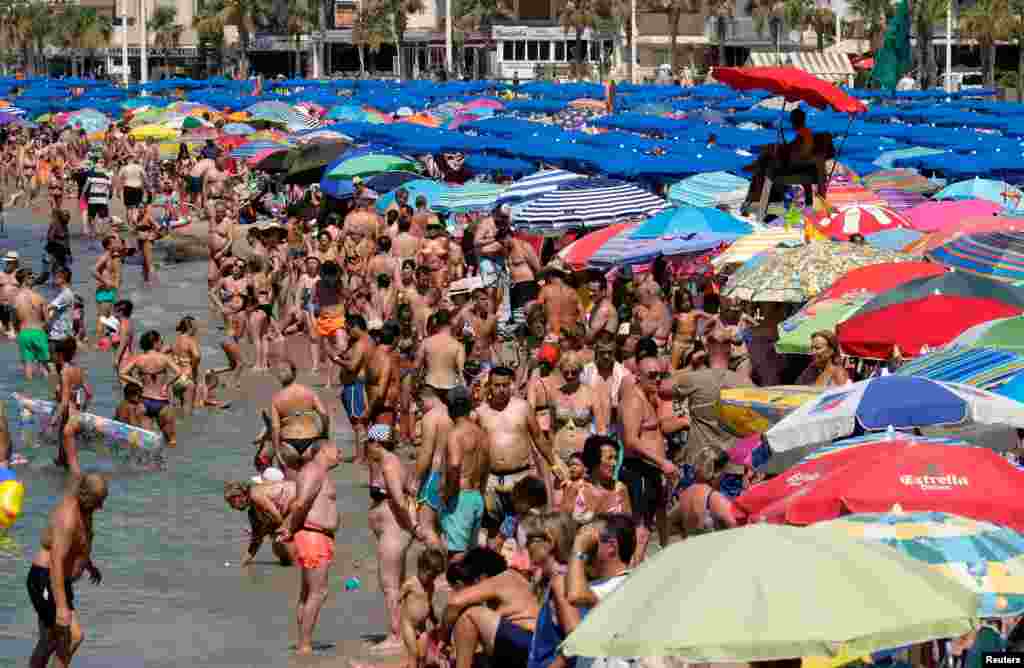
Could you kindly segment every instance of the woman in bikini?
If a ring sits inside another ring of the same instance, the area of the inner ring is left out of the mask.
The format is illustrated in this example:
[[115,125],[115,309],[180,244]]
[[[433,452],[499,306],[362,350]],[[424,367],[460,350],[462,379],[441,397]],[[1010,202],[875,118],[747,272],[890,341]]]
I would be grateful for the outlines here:
[[255,484],[249,481],[227,482],[224,487],[224,497],[229,506],[238,511],[247,511],[250,527],[250,538],[247,549],[240,563],[242,567],[249,565],[254,559],[264,540],[270,536],[273,551],[282,566],[290,566],[295,560],[295,547],[293,542],[280,542],[272,539],[278,528],[283,524],[285,516],[296,494],[296,482],[287,481],[268,482]]
[[632,510],[627,487],[615,477],[619,461],[621,449],[616,441],[604,435],[594,435],[587,439],[580,457],[587,472],[587,477],[570,492],[563,495],[560,510],[570,513],[577,522],[588,523],[599,513],[614,513],[631,514]]
[[812,363],[801,375],[798,384],[809,385],[828,388],[844,386],[852,382],[843,364],[838,349],[837,339],[833,332],[822,330],[811,335],[811,347]]
[[736,527],[738,523],[733,505],[729,498],[719,491],[720,482],[730,461],[728,454],[712,446],[704,446],[693,458],[693,466],[696,482],[681,492],[678,502],[668,515],[669,535],[677,533],[685,538],[723,529]]
[[314,256],[305,258],[293,260],[293,272],[296,276],[291,284],[295,287],[289,292],[293,295],[289,317],[283,320],[282,335],[289,335],[304,331],[308,337],[310,348],[310,357],[312,361],[311,373],[319,374],[321,350],[317,332],[314,299],[314,295],[319,278],[320,262]]
[[[582,357],[577,353],[569,352],[562,355],[559,360],[559,371],[564,382],[559,386],[555,386],[548,402],[551,408],[554,449],[564,460],[574,453],[582,450],[587,437],[594,433],[595,425],[598,433],[607,433],[608,424],[595,424],[595,413],[596,397],[593,389],[580,383],[583,366]],[[560,490],[556,490],[553,502],[556,507],[560,504]]]
[[226,336],[237,344],[244,335],[246,328],[246,301],[245,296],[248,291],[248,279],[246,275],[246,263],[242,259],[232,258],[224,263],[222,270],[222,276],[217,288],[218,296],[223,307],[222,312],[226,326]]
[[256,255],[249,259],[248,265],[249,275],[249,292],[254,307],[248,312],[247,323],[250,343],[255,346],[255,362],[253,367],[254,371],[260,372],[269,370],[268,363],[271,327],[273,322],[273,290],[271,277],[268,264],[263,257]]
[[81,429],[78,416],[81,411],[85,410],[93,395],[92,391],[87,382],[84,369],[73,363],[77,350],[77,343],[72,336],[57,342],[56,347],[59,382],[56,395],[57,408],[52,419],[52,425],[58,431],[59,437],[58,455],[54,463],[67,469],[71,475],[81,475],[76,439]]
[[196,336],[196,326],[194,317],[189,315],[181,319],[176,328],[177,335],[170,352],[171,356],[175,363],[183,372],[174,382],[172,386],[172,394],[182,405],[186,416],[191,415],[196,405],[199,371],[201,360],[201,352]]
[[61,162],[56,162],[51,171],[48,183],[49,201],[51,209],[55,211],[61,209],[64,197],[64,185],[65,185],[63,168]]

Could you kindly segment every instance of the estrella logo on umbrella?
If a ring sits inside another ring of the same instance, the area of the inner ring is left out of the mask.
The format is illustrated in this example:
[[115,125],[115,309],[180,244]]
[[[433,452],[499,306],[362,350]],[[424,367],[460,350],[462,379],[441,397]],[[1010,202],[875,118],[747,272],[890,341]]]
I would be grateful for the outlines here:
[[796,487],[812,482],[821,478],[821,473],[807,473],[799,472],[786,478],[787,486]]
[[947,474],[943,475],[925,475],[923,476],[901,475],[899,479],[902,485],[913,487],[917,487],[924,491],[932,491],[951,490],[955,487],[965,487],[969,485],[969,479],[965,476],[958,476],[954,474]]
[[826,412],[833,410],[843,403],[846,398],[850,396],[851,392],[840,392],[842,393],[833,394],[823,397],[815,407],[809,412],[812,414]]

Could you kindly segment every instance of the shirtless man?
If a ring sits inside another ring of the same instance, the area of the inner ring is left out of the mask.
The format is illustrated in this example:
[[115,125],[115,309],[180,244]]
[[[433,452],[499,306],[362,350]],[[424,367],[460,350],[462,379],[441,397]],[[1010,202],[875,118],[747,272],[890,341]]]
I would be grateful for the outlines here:
[[227,194],[227,185],[228,175],[226,171],[226,161],[223,157],[219,157],[213,162],[213,166],[206,171],[204,177],[205,182],[203,186],[205,201],[216,201],[224,198]]
[[[559,481],[568,480],[567,466],[553,453],[551,441],[540,428],[534,411],[526,400],[513,395],[514,372],[506,367],[497,367],[491,370],[488,383],[489,393],[487,402],[476,409],[477,420],[489,436],[489,453],[488,457],[490,472],[486,485],[488,512],[493,514],[484,525],[493,532],[512,510],[511,490],[518,481],[531,475],[539,477],[534,452],[538,453]],[[554,498],[552,490],[548,489],[549,498]]]
[[216,169],[215,161],[207,157],[203,157],[196,162],[189,174],[187,192],[191,203],[202,208],[206,207],[204,178],[211,169]]
[[371,208],[371,201],[366,197],[356,200],[356,208],[346,216],[344,223],[344,231],[360,241],[366,239],[375,243],[380,232],[381,220]]
[[435,389],[442,398],[446,397],[449,390],[462,384],[465,361],[465,348],[461,341],[454,337],[451,330],[451,313],[442,309],[435,314],[436,332],[422,342],[417,352],[417,367],[422,370],[424,384],[428,385]]
[[687,356],[695,349],[699,328],[700,320],[713,320],[713,316],[699,310],[694,310],[692,299],[689,293],[681,289],[676,296],[676,310],[673,317],[674,329],[671,358],[673,371],[682,368]]
[[403,187],[396,189],[394,200],[390,203],[385,211],[385,216],[392,211],[400,212],[401,208],[408,205],[408,198],[409,194],[407,189]]
[[440,517],[440,527],[449,554],[457,558],[476,546],[485,512],[484,492],[489,473],[489,448],[487,434],[470,418],[473,408],[471,393],[465,387],[459,386],[448,393],[449,414],[454,423],[447,440],[446,449],[447,464]]
[[411,233],[411,217],[400,217],[398,223],[398,232],[393,241],[391,253],[399,262],[403,263],[408,260],[415,260],[418,256],[424,240],[420,237],[416,236]]
[[4,334],[10,339],[15,338],[15,313],[13,305],[15,297],[19,289],[15,274],[18,270],[19,256],[16,251],[9,251],[4,257],[3,268],[0,272],[0,325],[3,329]]
[[301,572],[301,588],[296,613],[298,636],[297,654],[312,655],[312,636],[322,607],[328,594],[328,578],[330,566],[333,562],[335,534],[340,522],[335,484],[329,473],[340,461],[340,452],[332,441],[326,440],[319,444],[311,461],[302,466],[296,479],[297,493],[289,507],[282,526],[277,532],[278,540],[285,543],[294,542],[298,565]]
[[366,373],[367,382],[366,386],[369,420],[371,424],[385,424],[391,426],[398,426],[398,407],[400,399],[400,381],[398,353],[394,347],[399,333],[398,326],[392,322],[385,322],[377,334],[377,344],[374,346],[367,362]]
[[[277,364],[275,370],[282,387],[271,399],[270,418],[270,433],[273,450],[281,464],[288,479],[294,479],[304,465],[313,458],[315,445],[330,436],[330,415],[316,392],[309,387],[295,382],[297,373],[295,365],[290,360]],[[269,465],[269,460],[261,463]]]
[[39,550],[33,558],[27,581],[28,595],[39,619],[39,638],[30,660],[30,668],[47,668],[51,656],[57,655],[57,666],[67,668],[84,638],[75,606],[73,584],[87,572],[93,585],[102,582],[102,575],[91,559],[93,540],[93,514],[102,508],[108,492],[105,480],[98,473],[72,478],[68,490],[50,513],[48,524],[41,537]]
[[211,302],[219,312],[223,307],[215,289],[221,278],[221,266],[231,251],[233,236],[233,224],[228,212],[226,202],[218,201],[213,207],[213,213],[208,235],[208,243],[210,255],[208,273],[208,286],[211,291]]
[[507,258],[507,264],[511,286],[510,291],[510,307],[514,314],[518,310],[521,316],[522,311],[528,303],[536,299],[541,291],[536,279],[541,271],[540,260],[532,245],[509,234],[504,235],[502,240]]
[[566,283],[567,271],[562,263],[557,260],[545,269],[546,284],[540,291],[536,308],[542,308],[546,318],[548,337],[560,340],[562,329],[569,329],[579,321],[581,314],[581,307],[578,295],[575,290]]
[[618,314],[611,297],[606,279],[603,273],[593,272],[588,283],[593,303],[588,318],[586,341],[587,345],[593,345],[601,332],[607,332],[614,336],[618,334],[619,322]]
[[120,369],[119,376],[123,383],[135,383],[142,386],[142,396],[146,411],[146,417],[157,422],[170,448],[176,447],[176,424],[174,412],[170,405],[169,387],[184,373],[177,365],[171,356],[163,352],[161,335],[153,329],[141,335],[139,344],[142,353],[131,359]]
[[426,230],[426,240],[418,251],[417,264],[428,269],[431,277],[431,286],[436,289],[445,289],[449,284],[449,267],[450,241],[445,232],[443,224],[438,221],[431,221]]
[[372,354],[373,343],[369,336],[365,317],[356,313],[351,313],[346,316],[346,326],[349,338],[349,346],[343,356],[331,358],[341,366],[341,402],[349,418],[355,437],[353,461],[357,463],[365,463],[365,436],[369,417],[368,412],[366,385],[367,379],[367,364]]
[[643,339],[638,343],[636,358],[637,378],[622,402],[621,411],[625,455],[621,471],[621,480],[629,487],[631,505],[637,526],[637,543],[634,555],[634,564],[644,560],[652,526],[657,526],[662,546],[667,545],[668,538],[666,516],[665,481],[671,491],[679,478],[678,468],[667,456],[665,438],[661,430],[657,408],[659,384],[665,374],[663,359],[654,354],[649,339]]
[[467,358],[480,363],[482,371],[487,372],[493,365],[493,351],[497,330],[497,312],[490,292],[484,288],[478,288],[472,292],[472,298],[458,315],[455,324],[455,331],[470,338],[472,342],[472,347]]
[[638,304],[633,309],[633,322],[630,329],[631,335],[641,337],[652,337],[658,345],[659,356],[667,357],[671,354],[669,345],[672,326],[671,312],[661,296],[661,289],[654,281],[645,281],[638,286],[637,291]]
[[427,198],[421,194],[415,201],[415,209],[411,217],[411,231],[415,236],[423,237],[429,225],[439,221],[438,217],[430,210]]
[[97,306],[96,339],[100,339],[104,335],[102,321],[106,318],[111,316],[114,304],[117,300],[122,278],[122,260],[124,248],[120,239],[117,235],[109,235],[102,240],[103,252],[94,266],[93,277],[96,282],[96,302]]
[[47,302],[32,287],[34,275],[30,269],[18,269],[15,276],[20,287],[14,298],[14,305],[17,321],[16,328],[18,332],[17,339],[26,380],[32,380],[35,369],[39,366],[41,373],[45,373],[49,370],[51,359],[49,349],[49,340],[46,332],[47,312]]
[[[368,314],[368,324],[371,330],[380,328],[383,323],[393,319],[398,298],[398,292],[393,283],[395,274],[383,272],[377,274],[369,273],[373,280],[368,281],[369,299],[367,306]],[[383,236],[382,241],[388,239]]]
[[376,246],[376,254],[370,258],[367,264],[366,272],[369,277],[378,277],[381,275],[386,275],[390,278],[392,283],[396,283],[397,273],[399,262],[392,253],[392,239],[387,236],[381,236],[377,239]]
[[432,273],[427,267],[418,266],[415,271],[415,288],[411,290],[405,290],[401,296],[404,301],[409,304],[412,309],[414,326],[419,336],[424,339],[428,334],[427,324],[430,317],[440,304],[441,296],[441,291],[432,286]]
[[445,404],[447,397],[442,398],[436,390],[427,385],[423,385],[420,391],[419,400],[422,408],[420,421],[421,438],[417,448],[415,471],[415,482],[420,486],[414,491],[418,508],[417,518],[423,530],[425,541],[428,546],[439,547],[443,545],[439,534],[438,515],[442,509],[442,482],[446,466],[445,462],[448,435],[453,426]]

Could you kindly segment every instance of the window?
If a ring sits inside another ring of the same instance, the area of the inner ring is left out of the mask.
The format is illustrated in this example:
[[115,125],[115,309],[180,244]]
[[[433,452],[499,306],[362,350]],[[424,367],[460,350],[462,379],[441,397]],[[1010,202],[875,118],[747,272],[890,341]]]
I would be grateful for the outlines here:
[[539,47],[538,60],[545,62],[550,60],[550,48],[551,44],[548,40],[539,42]]
[[512,41],[503,41],[503,61],[510,61],[514,59],[514,55],[513,50],[514,49]]
[[566,43],[563,41],[554,41],[554,60],[557,62],[564,62],[566,59]]
[[604,40],[603,44],[604,46],[604,54],[608,59],[612,58],[614,51],[614,40]]
[[601,41],[594,40],[589,42],[589,60],[595,62],[599,62],[601,59]]
[[526,59],[529,61],[534,61],[538,60],[538,42],[535,40],[528,40],[527,43],[527,54]]
[[526,44],[525,40],[516,40],[515,43],[515,55],[514,60],[519,61],[525,60]]

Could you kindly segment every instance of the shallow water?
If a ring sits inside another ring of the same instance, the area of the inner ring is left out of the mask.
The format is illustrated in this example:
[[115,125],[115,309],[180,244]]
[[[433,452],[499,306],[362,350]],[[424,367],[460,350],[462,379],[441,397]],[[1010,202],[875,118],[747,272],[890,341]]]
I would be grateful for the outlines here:
[[[366,571],[372,566],[373,543],[365,522],[365,477],[343,464],[336,475],[343,526],[338,539],[338,555],[331,576],[331,595],[321,615],[316,640],[327,645],[312,659],[289,658],[295,636],[293,612],[298,573],[275,565],[269,544],[264,545],[254,566],[241,570],[237,564],[245,546],[245,515],[228,509],[222,498],[223,481],[252,475],[253,440],[259,428],[259,408],[265,406],[274,387],[269,377],[249,375],[243,381],[244,392],[227,412],[200,413],[179,422],[179,447],[168,451],[166,472],[139,472],[83,451],[83,467],[110,475],[110,494],[104,509],[96,514],[94,560],[105,576],[101,586],[90,585],[85,577],[76,586],[76,604],[87,636],[74,665],[107,667],[341,665],[343,656],[361,653],[360,637],[380,633],[385,623],[383,602]],[[33,461],[16,469],[27,490],[21,519],[0,542],[0,666],[27,664],[36,633],[36,617],[23,587],[29,563],[48,513],[61,489],[65,475],[52,465],[52,448],[21,452]],[[123,295],[134,300],[137,333],[156,328],[170,341],[180,315],[190,312],[201,320],[204,367],[223,364],[217,328],[208,328],[204,262],[192,262],[161,267],[159,287],[143,290],[139,266],[126,266]],[[11,213],[7,238],[0,237],[0,250],[18,249],[24,266],[39,267],[45,224],[31,224],[28,212]],[[109,353],[85,352],[80,358],[96,394],[91,411],[110,416],[117,402]],[[15,345],[0,342],[0,398],[17,391],[49,399],[44,380],[26,384],[21,377]],[[86,298],[88,320],[95,319],[91,270],[98,253],[74,239],[74,289]],[[342,582],[354,572],[363,577],[364,589],[346,594]],[[343,423],[337,436],[346,453],[350,452],[348,425]],[[9,410],[12,431],[17,429],[16,412]]]

